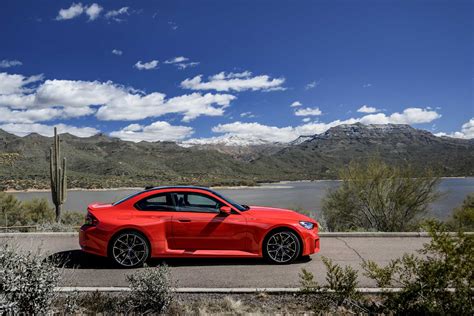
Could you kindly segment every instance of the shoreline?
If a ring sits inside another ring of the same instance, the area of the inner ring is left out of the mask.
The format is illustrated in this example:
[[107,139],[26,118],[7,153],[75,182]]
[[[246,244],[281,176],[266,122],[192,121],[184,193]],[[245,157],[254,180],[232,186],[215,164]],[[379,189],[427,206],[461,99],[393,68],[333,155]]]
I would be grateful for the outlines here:
[[[264,189],[284,189],[293,188],[288,184],[297,183],[324,182],[333,181],[343,181],[339,179],[319,179],[317,180],[285,180],[273,182],[266,182],[252,186],[211,186],[208,188],[215,189],[227,189],[231,190],[248,189],[253,189],[257,188]],[[95,189],[79,188],[71,188],[67,191],[86,191],[90,192],[113,191],[119,191],[123,190],[138,191],[144,190],[144,187],[117,187],[113,188],[99,188]],[[33,189],[19,190],[9,189],[2,192],[9,193],[35,193],[50,192],[50,189]],[[440,177],[441,180],[448,179],[461,179],[474,178],[474,177],[463,176],[461,177]]]

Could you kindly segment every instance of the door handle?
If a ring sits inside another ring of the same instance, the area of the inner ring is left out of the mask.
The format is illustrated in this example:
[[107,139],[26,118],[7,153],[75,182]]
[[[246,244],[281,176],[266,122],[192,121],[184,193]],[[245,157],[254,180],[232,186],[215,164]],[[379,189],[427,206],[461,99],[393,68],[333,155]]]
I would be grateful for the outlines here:
[[178,221],[184,223],[191,222],[191,219],[178,219]]

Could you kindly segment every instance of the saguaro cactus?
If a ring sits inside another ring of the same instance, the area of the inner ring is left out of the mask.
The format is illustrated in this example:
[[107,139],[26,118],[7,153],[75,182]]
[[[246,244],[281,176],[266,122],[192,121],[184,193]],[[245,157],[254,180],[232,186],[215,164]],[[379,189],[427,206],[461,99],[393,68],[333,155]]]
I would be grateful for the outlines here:
[[59,223],[61,219],[61,209],[66,199],[67,192],[66,173],[66,158],[63,158],[62,163],[62,167],[60,160],[60,142],[56,127],[54,129],[54,140],[53,145],[50,149],[50,174],[51,186],[52,200],[55,206],[56,214],[56,221]]

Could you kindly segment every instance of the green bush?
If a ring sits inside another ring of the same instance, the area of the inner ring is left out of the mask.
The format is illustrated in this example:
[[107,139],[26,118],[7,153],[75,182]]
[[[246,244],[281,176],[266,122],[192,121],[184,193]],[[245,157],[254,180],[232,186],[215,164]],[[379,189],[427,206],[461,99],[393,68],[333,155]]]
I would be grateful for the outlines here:
[[392,260],[386,267],[380,267],[374,262],[369,261],[364,264],[367,276],[375,280],[380,287],[399,287],[403,290],[398,293],[389,293],[385,294],[384,306],[386,310],[398,314],[440,314],[463,315],[474,315],[473,291],[474,285],[474,236],[460,232],[455,236],[450,235],[443,224],[436,222],[429,222],[427,228],[432,239],[429,244],[425,244],[419,256],[405,254],[402,258]]
[[166,312],[174,298],[174,294],[171,288],[171,282],[169,270],[166,265],[161,265],[155,268],[148,268],[137,272],[127,277],[131,290],[128,301],[132,311],[139,313],[156,313],[158,314]]
[[44,260],[40,257],[31,253],[16,253],[9,245],[3,245],[0,249],[0,297],[3,297],[3,309],[14,313],[31,314],[41,314],[46,313],[49,309],[55,296],[54,289],[57,285],[60,277],[60,272],[52,263]]
[[474,231],[474,193],[471,193],[464,199],[463,204],[459,207],[453,210],[453,213],[450,219],[448,219],[447,224],[450,229],[454,231],[460,230],[467,231]]
[[425,214],[430,204],[440,196],[436,189],[440,179],[429,172],[422,174],[418,174],[408,167],[392,167],[379,160],[373,159],[365,163],[351,162],[348,167],[340,171],[341,185],[336,189],[330,190],[324,199],[322,208],[327,227],[331,231],[367,230],[372,231],[404,231],[416,229],[421,215]]

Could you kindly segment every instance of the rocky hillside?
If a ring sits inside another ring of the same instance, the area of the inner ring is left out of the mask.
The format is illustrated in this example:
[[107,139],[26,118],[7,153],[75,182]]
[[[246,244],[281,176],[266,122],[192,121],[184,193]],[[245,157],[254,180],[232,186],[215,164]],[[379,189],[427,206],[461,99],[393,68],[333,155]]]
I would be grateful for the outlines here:
[[[438,170],[442,176],[474,176],[474,141],[435,136],[427,131],[415,129],[406,125],[371,125],[353,124],[334,127],[322,134],[302,137],[289,144],[234,145],[228,146],[221,144],[194,145],[188,144],[187,148],[171,142],[148,142],[132,143],[103,135],[81,138],[66,134],[61,135],[63,151],[68,160],[69,186],[91,188],[106,187],[154,185],[172,183],[177,184],[226,185],[251,184],[261,181],[333,178],[337,177],[337,170],[351,160],[379,157],[393,164],[408,165],[421,169],[428,167]],[[48,188],[48,152],[53,139],[35,134],[19,137],[0,130],[0,188]]]

